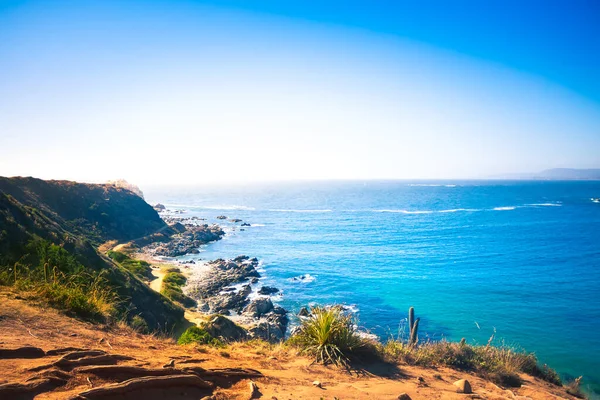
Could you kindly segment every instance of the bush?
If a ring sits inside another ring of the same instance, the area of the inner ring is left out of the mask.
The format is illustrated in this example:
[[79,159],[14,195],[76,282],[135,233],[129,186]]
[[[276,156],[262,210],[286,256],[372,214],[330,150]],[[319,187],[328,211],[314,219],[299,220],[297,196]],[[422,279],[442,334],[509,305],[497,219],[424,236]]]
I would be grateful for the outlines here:
[[206,344],[211,345],[217,347],[222,347],[223,343],[219,340],[213,337],[207,332],[203,329],[197,326],[192,326],[183,333],[178,340],[178,344],[182,345],[191,344]]
[[341,307],[335,306],[331,307],[318,307],[312,308],[310,317],[304,320],[296,333],[289,339],[289,343],[300,348],[302,352],[315,358],[315,362],[326,364],[330,363],[341,366],[347,366],[351,358],[356,356],[366,343],[356,332],[354,322],[350,316],[344,313]]

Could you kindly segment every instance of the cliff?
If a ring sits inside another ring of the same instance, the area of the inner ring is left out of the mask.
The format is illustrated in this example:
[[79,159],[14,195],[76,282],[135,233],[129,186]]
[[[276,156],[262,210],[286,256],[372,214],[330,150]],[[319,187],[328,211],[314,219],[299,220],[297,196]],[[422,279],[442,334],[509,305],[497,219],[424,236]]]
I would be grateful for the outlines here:
[[106,241],[113,240],[124,242],[160,232],[169,232],[169,228],[150,205],[131,191],[111,185],[84,184],[66,181],[45,181],[33,178],[0,178],[0,272],[6,273],[19,263],[30,272],[39,264],[44,264],[44,260],[32,253],[32,243],[36,241],[58,246],[52,249],[61,252],[63,260],[68,256],[74,257],[78,268],[106,278],[119,300],[116,306],[119,317],[130,321],[135,318],[141,318],[149,329],[168,329],[182,319],[183,311],[167,299],[151,290],[131,273],[97,251],[97,246]]

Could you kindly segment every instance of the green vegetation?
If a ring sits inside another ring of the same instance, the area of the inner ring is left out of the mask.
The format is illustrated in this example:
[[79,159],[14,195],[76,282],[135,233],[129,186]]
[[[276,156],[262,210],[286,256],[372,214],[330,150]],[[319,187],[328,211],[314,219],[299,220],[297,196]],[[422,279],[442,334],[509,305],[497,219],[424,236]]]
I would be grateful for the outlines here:
[[363,348],[367,347],[367,342],[357,334],[354,321],[350,316],[344,313],[342,307],[335,306],[331,307],[315,307],[311,309],[311,315],[303,321],[297,332],[289,340],[290,344],[300,348],[301,352],[313,356],[316,362],[326,364],[331,363],[340,366],[348,366],[350,360],[357,355]]
[[223,347],[224,345],[221,341],[211,336],[208,332],[201,328],[197,326],[192,326],[183,333],[178,340],[178,344],[182,345],[191,344],[207,344],[216,347]]
[[[313,308],[309,317],[303,320],[296,333],[288,340],[288,344],[300,349],[300,352],[314,357],[315,362],[326,364],[330,363],[348,367],[351,360],[368,357],[394,363],[401,363],[426,367],[438,367],[443,366],[471,372],[504,386],[520,386],[521,380],[518,374],[525,373],[542,379],[556,385],[562,385],[557,372],[545,365],[540,366],[534,354],[521,352],[507,346],[492,346],[492,339],[486,346],[468,345],[464,339],[457,343],[444,341],[420,343],[416,339],[419,319],[414,319],[414,308],[409,309],[409,327],[412,327],[407,340],[393,339],[384,344],[377,343],[361,338],[355,330],[356,322],[338,306]],[[572,391],[576,391],[578,383],[573,385]]]
[[20,261],[10,266],[0,266],[0,285],[13,286],[19,290],[28,292],[35,297],[45,301],[50,305],[54,307],[85,319],[104,321],[108,317],[115,316],[118,302],[118,297],[115,290],[106,278],[104,272],[97,272],[86,268],[81,264],[65,249],[42,239],[31,240],[26,247],[27,251]]
[[124,268],[131,272],[140,279],[145,280],[153,280],[152,270],[149,263],[145,261],[141,260],[132,259],[127,255],[123,253],[115,251],[108,251],[107,254],[110,258],[116,262]]
[[426,343],[416,346],[397,340],[391,340],[379,348],[385,359],[392,362],[401,362],[406,364],[427,367],[435,367],[444,366],[475,373],[485,378],[504,386],[520,386],[521,382],[518,374],[522,372],[535,376],[557,385],[561,384],[560,379],[555,371],[545,366],[539,367],[535,355],[519,352],[507,346],[493,346],[489,344],[485,346],[470,345],[462,341],[458,343],[443,341]]
[[[117,255],[121,262],[101,257],[96,247],[108,241],[125,242],[150,235],[157,240],[171,232],[150,205],[129,191],[109,185],[92,185],[63,181],[45,181],[33,178],[0,178],[0,285],[9,285],[23,292],[22,296],[33,296],[49,305],[86,319],[127,322],[140,330],[170,332],[183,320],[184,310],[150,288],[139,277],[148,277],[148,266],[135,260],[128,261]],[[44,244],[37,247],[33,243]]]
[[183,293],[182,288],[188,280],[177,268],[171,268],[164,276],[160,293],[171,300],[181,304],[185,307],[193,307],[197,304],[195,300]]

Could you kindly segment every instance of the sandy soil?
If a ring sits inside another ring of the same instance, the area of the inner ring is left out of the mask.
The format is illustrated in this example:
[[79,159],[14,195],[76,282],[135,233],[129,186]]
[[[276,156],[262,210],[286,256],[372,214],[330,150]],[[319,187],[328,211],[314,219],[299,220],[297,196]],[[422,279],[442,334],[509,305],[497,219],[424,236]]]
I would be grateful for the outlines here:
[[[522,388],[506,390],[469,374],[444,368],[428,369],[378,363],[372,364],[351,373],[332,367],[311,364],[310,360],[297,355],[294,350],[282,345],[270,346],[258,343],[234,343],[223,349],[177,345],[173,339],[138,334],[126,327],[112,327],[100,326],[70,318],[56,311],[31,304],[9,291],[1,290],[0,298],[0,349],[12,349],[24,346],[36,346],[46,351],[64,347],[104,350],[107,354],[131,356],[132,360],[118,361],[118,365],[134,365],[146,368],[160,368],[174,359],[174,368],[201,367],[205,369],[240,368],[259,370],[263,377],[253,378],[259,390],[254,398],[275,399],[396,399],[400,393],[407,393],[413,399],[549,399],[570,398],[563,389],[526,376],[526,383]],[[115,383],[114,379],[103,380],[93,375],[68,371],[68,383],[49,392],[39,394],[35,399],[61,399],[70,398],[90,388]],[[47,356],[33,359],[0,359],[0,385],[4,383],[24,382],[36,374],[28,369],[57,360],[61,356]],[[250,399],[250,378],[212,388],[212,399]],[[457,394],[453,381],[467,378],[473,387],[474,395]],[[171,388],[172,392],[157,396],[150,396],[145,398],[174,398],[177,388]],[[186,392],[178,391],[179,398],[200,398],[186,396]],[[321,381],[321,389],[312,384],[315,380]]]

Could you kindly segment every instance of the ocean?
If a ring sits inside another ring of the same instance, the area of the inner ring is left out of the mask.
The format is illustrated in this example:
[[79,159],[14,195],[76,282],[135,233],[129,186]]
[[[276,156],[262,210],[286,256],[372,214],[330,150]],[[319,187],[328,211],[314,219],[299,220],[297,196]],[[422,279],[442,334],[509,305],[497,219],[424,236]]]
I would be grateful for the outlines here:
[[[470,343],[485,344],[493,334],[495,344],[505,344],[532,352],[568,380],[583,374],[586,388],[600,394],[600,204],[592,200],[600,196],[600,182],[502,181],[355,181],[254,184],[250,185],[202,187],[143,187],[147,202],[165,204],[168,209],[183,211],[181,216],[206,218],[208,223],[220,223],[228,233],[223,240],[204,246],[199,254],[183,258],[205,260],[234,257],[243,254],[261,259],[262,285],[276,286],[284,293],[272,299],[293,313],[308,305],[342,303],[355,313],[362,328],[384,339],[401,335],[409,307],[413,305],[420,322],[420,339],[457,341],[464,337]],[[237,223],[215,219],[220,215],[241,219],[252,226],[243,228]]]

